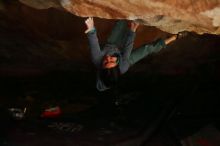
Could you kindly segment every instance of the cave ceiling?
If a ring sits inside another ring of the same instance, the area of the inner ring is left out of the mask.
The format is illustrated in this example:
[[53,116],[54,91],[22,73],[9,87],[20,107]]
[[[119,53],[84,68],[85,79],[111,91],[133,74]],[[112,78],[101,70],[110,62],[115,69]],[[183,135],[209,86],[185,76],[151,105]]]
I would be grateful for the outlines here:
[[40,9],[45,9],[53,7],[56,8],[62,8],[75,15],[85,17],[91,16],[95,17],[113,19],[123,19],[136,20],[146,25],[151,26],[155,26],[160,29],[167,32],[172,33],[177,33],[184,30],[197,32],[198,33],[203,33],[220,34],[220,0],[195,0],[197,1],[189,0],[129,0],[131,1],[123,0],[109,0],[105,1],[101,0],[49,0],[46,1],[42,0],[19,0],[23,3],[35,8]]
[[94,17],[100,43],[104,44],[115,22],[119,19],[137,20],[143,24],[139,27],[135,41],[135,48],[145,43],[151,42],[159,38],[165,38],[173,34],[185,30],[190,31],[191,35],[181,40],[177,40],[166,49],[157,54],[152,55],[131,68],[131,72],[145,71],[172,74],[181,73],[190,71],[207,62],[218,61],[220,45],[219,32],[219,0],[213,0],[208,1],[198,0],[194,3],[188,0],[181,1],[163,0],[147,0],[143,1],[139,0],[126,1],[118,0],[112,0],[104,1],[96,0],[92,1],[86,0],[49,0],[45,1],[41,0],[16,0],[12,1],[0,1],[0,8],[0,75],[22,75],[39,74],[54,70],[79,71],[96,72],[90,60],[90,57],[87,38],[84,32],[86,28],[84,23],[85,17],[92,16]]

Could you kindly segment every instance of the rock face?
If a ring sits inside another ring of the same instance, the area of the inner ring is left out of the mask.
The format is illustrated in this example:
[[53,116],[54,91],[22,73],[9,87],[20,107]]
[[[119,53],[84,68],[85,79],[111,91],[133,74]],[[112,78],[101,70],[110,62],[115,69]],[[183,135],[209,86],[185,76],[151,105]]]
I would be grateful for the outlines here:
[[111,19],[123,19],[136,20],[149,26],[154,26],[164,31],[171,33],[177,33],[184,30],[191,31],[201,34],[204,33],[216,34],[220,34],[220,0],[195,0],[197,1],[189,0],[180,0],[182,1],[174,0],[111,0],[105,0],[107,1],[99,0],[46,0],[48,1],[40,0],[19,0],[22,2],[30,6],[40,9],[46,9],[52,7],[59,8],[63,8],[75,15],[85,17],[91,16],[96,17]]
[[[0,77],[8,75],[24,76],[28,75],[33,76],[55,71],[90,72],[92,80],[96,71],[90,59],[90,55],[88,41],[85,34],[84,35],[85,26],[84,22],[85,18],[76,16],[61,9],[61,4],[57,1],[52,1],[48,0],[44,2],[39,0],[29,1],[25,4],[15,1],[0,2]],[[142,61],[137,64],[131,69],[130,73],[137,72],[142,72],[146,71],[150,74],[155,74],[158,72],[162,74],[173,74],[189,72],[197,68],[200,64],[204,64],[213,60],[215,65],[211,65],[218,69],[219,61],[218,63],[219,57],[220,35],[210,35],[212,34],[198,35],[192,32],[193,36],[190,35],[188,38],[178,40],[169,46],[169,48],[163,50],[154,57],[156,54],[147,57],[146,61]],[[160,38],[165,38],[171,35],[154,27],[140,25],[135,39],[134,48],[135,49],[146,43],[149,43]],[[97,29],[100,45],[105,43],[114,25],[117,20],[113,19],[105,19],[95,18],[95,24]],[[99,13],[106,17],[112,18],[115,13],[112,13],[111,17],[105,13]],[[168,28],[178,31],[176,25]],[[119,16],[124,17],[126,15],[118,15],[120,14],[114,16],[115,18]],[[201,29],[203,27],[197,27],[197,30]],[[163,24],[159,27],[164,27],[165,23]],[[29,6],[36,6],[38,9]]]

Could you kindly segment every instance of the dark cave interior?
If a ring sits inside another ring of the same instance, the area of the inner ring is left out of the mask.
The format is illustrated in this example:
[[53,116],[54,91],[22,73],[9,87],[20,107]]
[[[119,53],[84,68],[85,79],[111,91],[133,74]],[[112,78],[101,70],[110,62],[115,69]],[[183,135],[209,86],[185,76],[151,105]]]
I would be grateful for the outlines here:
[[[98,146],[115,145],[122,146],[135,145],[139,146],[150,145],[149,139],[153,140],[161,128],[167,137],[167,130],[171,139],[176,142],[169,145],[177,146],[181,140],[197,132],[202,128],[210,125],[218,128],[220,109],[219,105],[220,55],[220,36],[207,34],[199,35],[192,32],[185,38],[176,41],[158,53],[153,54],[131,67],[129,71],[120,79],[118,86],[103,93],[98,92],[95,87],[96,75],[95,68],[91,62],[86,35],[84,34],[85,26],[84,22],[85,18],[77,17],[62,10],[54,9],[38,10],[31,8],[16,1],[8,2],[4,9],[0,11],[0,91],[1,125],[0,142],[4,145],[28,146],[33,145],[79,145]],[[135,41],[135,48],[145,43],[151,42],[159,38],[165,38],[171,35],[156,28],[148,26],[140,26]],[[104,43],[114,24],[117,20],[94,18],[100,42]],[[40,118],[42,111],[51,106],[59,106],[62,110],[62,114],[55,118]],[[21,120],[14,119],[8,111],[7,108],[26,108],[25,117]],[[165,146],[170,141],[164,138],[166,142],[151,145]]]

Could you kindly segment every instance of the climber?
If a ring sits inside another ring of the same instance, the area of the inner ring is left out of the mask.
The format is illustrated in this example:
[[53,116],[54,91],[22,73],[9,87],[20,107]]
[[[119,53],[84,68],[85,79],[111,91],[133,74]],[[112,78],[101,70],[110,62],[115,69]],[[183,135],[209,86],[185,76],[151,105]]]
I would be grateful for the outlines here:
[[165,40],[161,39],[155,42],[148,44],[143,45],[143,46],[132,51],[135,37],[136,33],[139,23],[132,21],[129,23],[129,28],[125,20],[121,20],[117,22],[112,31],[111,34],[107,40],[107,43],[101,48],[99,44],[93,19],[92,17],[88,17],[85,21],[87,28],[85,32],[87,35],[89,42],[92,62],[94,63],[98,70],[96,88],[100,91],[104,91],[116,85],[116,81],[117,82],[120,75],[125,73],[129,68],[129,67],[133,65],[140,60],[152,53],[158,52],[167,45],[177,39],[179,35],[173,35]]

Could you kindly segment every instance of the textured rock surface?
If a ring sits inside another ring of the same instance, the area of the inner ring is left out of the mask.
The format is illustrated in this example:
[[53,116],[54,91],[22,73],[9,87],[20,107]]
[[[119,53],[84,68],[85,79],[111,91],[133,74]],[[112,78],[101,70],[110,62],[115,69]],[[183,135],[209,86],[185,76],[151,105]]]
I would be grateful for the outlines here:
[[202,34],[200,33],[220,34],[220,0],[195,0],[197,1],[189,0],[128,0],[105,0],[107,1],[99,0],[46,0],[48,1],[40,0],[19,0],[22,2],[30,6],[40,9],[45,9],[51,7],[62,7],[73,14],[80,16],[86,17],[91,16],[103,18],[114,19],[124,19],[137,20],[145,24],[145,25],[154,26],[164,31],[171,33],[176,33],[185,30],[192,31]]
[[[17,1],[10,1],[1,5],[0,12],[0,76],[8,75],[10,74],[23,76],[33,74],[39,74],[56,70],[60,70],[78,72],[90,72],[95,73],[95,69],[90,60],[90,57],[86,35],[84,33],[85,27],[84,22],[85,18],[79,17],[65,11],[53,8],[43,9],[36,9],[28,6]],[[215,64],[213,68],[218,67],[219,49],[219,36],[211,35],[195,35],[175,42],[166,49],[157,54],[153,57],[148,56],[144,62],[144,60],[137,64],[131,70],[131,72],[142,72],[146,71],[150,74],[155,74],[159,72],[163,74],[183,74],[191,71],[197,68],[200,64],[204,64],[213,60]],[[151,42],[159,38],[164,38],[171,35],[153,27],[141,25],[138,29],[134,49],[146,43]],[[99,40],[101,44],[105,43],[116,20],[95,18],[95,23],[98,33]]]

